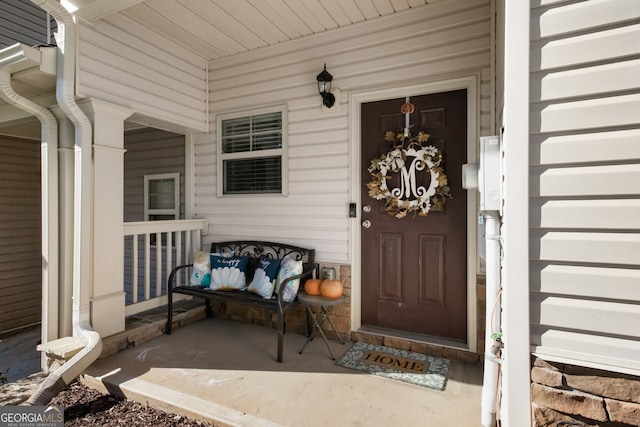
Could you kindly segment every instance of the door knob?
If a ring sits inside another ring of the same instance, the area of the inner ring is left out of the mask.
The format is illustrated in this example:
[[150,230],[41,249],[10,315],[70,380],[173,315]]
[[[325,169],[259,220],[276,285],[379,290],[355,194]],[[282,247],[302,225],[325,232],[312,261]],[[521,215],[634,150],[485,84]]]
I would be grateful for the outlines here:
[[364,205],[363,207],[363,211],[366,213],[370,213],[371,212],[371,208],[370,205]]
[[371,225],[372,225],[370,220],[365,220],[362,222],[362,226],[367,229],[371,227]]

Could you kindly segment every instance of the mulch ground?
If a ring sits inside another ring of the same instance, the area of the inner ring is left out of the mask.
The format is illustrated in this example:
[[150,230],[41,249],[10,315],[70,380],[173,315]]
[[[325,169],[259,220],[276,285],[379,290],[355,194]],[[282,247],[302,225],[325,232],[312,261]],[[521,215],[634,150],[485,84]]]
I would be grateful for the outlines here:
[[62,405],[64,409],[65,427],[88,426],[128,426],[189,427],[216,427],[213,424],[162,411],[130,400],[117,398],[110,395],[104,395],[97,391],[75,382],[51,401],[51,405]]

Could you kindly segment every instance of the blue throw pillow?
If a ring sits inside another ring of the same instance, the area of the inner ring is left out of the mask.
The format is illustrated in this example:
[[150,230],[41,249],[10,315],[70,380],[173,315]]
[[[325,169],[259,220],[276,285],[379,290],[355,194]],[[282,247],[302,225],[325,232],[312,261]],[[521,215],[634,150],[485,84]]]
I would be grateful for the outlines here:
[[256,268],[253,279],[247,290],[250,292],[256,293],[266,299],[270,299],[272,296],[281,261],[278,259],[271,259],[267,257],[261,257]]
[[246,289],[246,276],[249,258],[247,257],[228,257],[211,255],[211,278],[210,289],[215,290],[225,290]]

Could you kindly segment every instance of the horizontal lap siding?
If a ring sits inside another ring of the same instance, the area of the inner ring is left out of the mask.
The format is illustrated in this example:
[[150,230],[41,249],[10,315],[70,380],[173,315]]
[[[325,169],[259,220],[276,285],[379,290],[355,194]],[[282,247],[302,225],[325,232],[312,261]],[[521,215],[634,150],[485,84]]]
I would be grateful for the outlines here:
[[[44,44],[48,43],[47,34],[47,15],[44,10],[29,1],[21,0],[2,0],[0,3],[0,49],[14,44],[18,42],[31,46]],[[55,20],[51,19],[52,37],[56,26]]]
[[124,190],[125,206],[124,220],[128,222],[135,221],[144,221],[144,175],[153,174],[180,173],[180,210],[181,218],[184,218],[185,206],[184,188],[185,182],[185,137],[174,133],[150,128],[125,132]]
[[149,118],[166,122],[174,127],[206,132],[208,118],[206,88],[207,77],[206,61],[158,34],[141,27],[122,15],[111,18],[106,18],[87,25],[80,25],[79,92],[82,96],[97,98],[130,108],[135,112],[134,118]]
[[531,202],[530,209],[532,262],[530,272],[532,335],[532,349],[539,354],[569,359],[576,363],[595,363],[613,370],[640,371],[640,330],[636,327],[640,319],[640,3],[633,0],[605,0],[596,2],[556,3],[532,9],[531,90]]
[[40,143],[36,141],[7,138],[0,138],[0,333],[40,322],[42,290],[41,279],[41,208]]
[[[490,20],[491,7],[489,1],[467,1],[463,2],[443,2],[401,13],[389,18],[378,19],[216,61],[210,62],[211,117],[212,133],[195,138],[195,173],[196,217],[208,217],[210,230],[204,244],[214,239],[255,238],[288,242],[316,248],[319,261],[349,263],[349,234],[348,203],[354,201],[349,193],[350,171],[354,166],[349,164],[349,92],[440,80],[477,73],[481,74],[480,131],[487,135],[491,131]],[[288,106],[288,197],[238,197],[218,198],[216,190],[216,113],[226,113],[283,104]],[[323,112],[315,78],[326,61],[328,71],[334,76],[333,88],[342,91],[333,109]]]

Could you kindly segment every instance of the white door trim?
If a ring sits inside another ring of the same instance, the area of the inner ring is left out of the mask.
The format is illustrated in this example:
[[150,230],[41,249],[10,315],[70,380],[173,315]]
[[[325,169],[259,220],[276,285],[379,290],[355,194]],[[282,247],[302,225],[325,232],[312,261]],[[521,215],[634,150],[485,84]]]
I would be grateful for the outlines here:
[[[479,87],[480,75],[478,73],[469,76],[440,81],[423,83],[373,90],[355,91],[349,94],[350,158],[350,199],[357,204],[356,217],[350,221],[350,242],[349,255],[352,268],[351,275],[351,329],[356,332],[361,326],[361,259],[360,255],[361,239],[361,188],[360,184],[361,180],[360,166],[361,162],[360,144],[361,104],[370,102],[464,89],[467,89],[467,162],[476,162],[479,133],[479,122],[480,106]],[[477,265],[476,261],[477,253],[477,196],[475,191],[467,191],[467,269],[468,273],[467,298],[467,350],[475,352],[477,337],[476,288]]]

